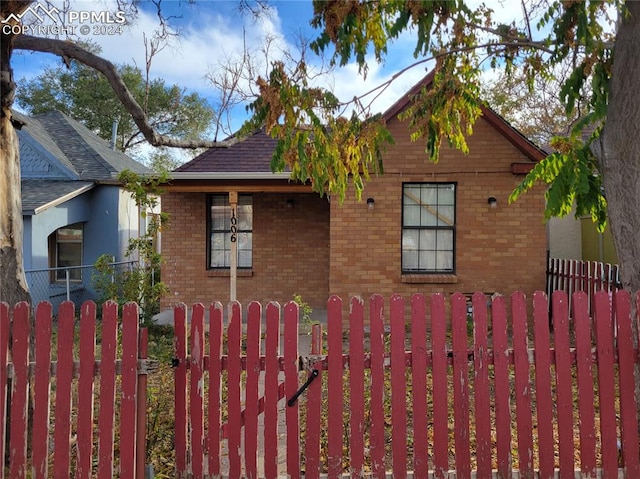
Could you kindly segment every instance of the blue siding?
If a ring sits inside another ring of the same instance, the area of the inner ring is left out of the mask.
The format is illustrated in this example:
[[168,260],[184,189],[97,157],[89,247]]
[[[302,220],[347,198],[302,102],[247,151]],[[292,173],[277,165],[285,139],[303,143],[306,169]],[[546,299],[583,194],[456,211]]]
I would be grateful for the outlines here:
[[[137,235],[137,230],[132,232],[132,226],[137,227],[137,222],[121,214],[122,209],[130,211],[136,210],[134,205],[128,194],[121,194],[119,186],[101,185],[60,205],[49,208],[33,216],[24,216],[24,241],[23,250],[25,270],[42,270],[50,267],[48,237],[58,229],[76,223],[83,223],[83,265],[93,265],[99,256],[106,254],[114,256],[116,261],[125,261],[122,252],[127,249],[126,238],[132,235]],[[39,275],[38,284],[29,284],[34,301],[51,300],[55,305],[66,298],[66,289],[64,284],[49,284],[47,273]],[[72,299],[78,303],[87,299],[93,298],[95,294],[90,288],[90,274],[84,274],[82,284],[75,284]],[[35,281],[35,274],[29,282]]]

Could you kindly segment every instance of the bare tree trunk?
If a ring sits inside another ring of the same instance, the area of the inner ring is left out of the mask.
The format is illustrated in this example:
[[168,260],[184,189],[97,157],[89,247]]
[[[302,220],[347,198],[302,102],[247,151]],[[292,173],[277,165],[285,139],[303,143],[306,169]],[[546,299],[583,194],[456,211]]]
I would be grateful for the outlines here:
[[617,253],[621,267],[621,275],[624,288],[634,292],[640,290],[640,200],[640,135],[638,131],[640,124],[640,96],[638,88],[640,84],[640,57],[637,52],[640,41],[640,2],[625,2],[630,14],[622,19],[615,43],[613,71],[610,83],[610,95],[606,122],[602,136],[602,149],[600,157],[600,171],[603,175],[604,185],[608,206],[609,221]]
[[[603,175],[603,179],[608,208],[608,218],[621,269],[621,278],[624,288],[634,293],[640,290],[640,175],[640,135],[638,131],[640,124],[640,95],[638,91],[638,83],[640,79],[640,57],[637,52],[640,41],[640,2],[625,2],[630,14],[623,18],[620,24],[614,49],[614,61],[610,87],[610,92],[606,123],[601,138],[600,171]],[[635,373],[635,397],[640,399],[640,368],[636,364]],[[638,327],[637,321],[632,321],[634,344],[637,347]],[[632,318],[636,318],[636,305],[632,303]]]
[[[10,63],[13,47],[14,36],[2,33],[0,37],[0,301],[8,303],[10,307],[21,301],[30,301],[23,263],[23,228],[20,177],[19,143],[11,118],[11,112],[16,88]],[[0,12],[3,19],[10,13],[21,13],[30,2],[9,0],[2,3]],[[7,417],[5,436],[7,444],[10,444],[10,401],[7,396]],[[4,460],[6,465],[10,449],[7,448]],[[7,386],[11,391],[11,381]]]
[[[7,302],[11,306],[18,302],[30,300],[23,264],[22,244],[23,230],[20,178],[19,146],[17,135],[11,120],[11,109],[16,89],[10,63],[13,47],[14,36],[2,34],[0,41],[0,185],[0,209],[6,209],[0,216],[0,301]],[[7,13],[21,13],[30,2],[7,1],[2,4],[2,17],[6,18]]]

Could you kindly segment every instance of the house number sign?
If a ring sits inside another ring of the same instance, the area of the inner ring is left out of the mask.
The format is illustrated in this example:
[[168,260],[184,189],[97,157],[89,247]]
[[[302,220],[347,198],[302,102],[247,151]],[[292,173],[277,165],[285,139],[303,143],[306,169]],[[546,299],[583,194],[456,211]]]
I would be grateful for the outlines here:
[[236,215],[235,208],[232,208],[232,213],[230,221],[231,225],[230,229],[231,235],[230,240],[233,244],[237,241],[237,219]]

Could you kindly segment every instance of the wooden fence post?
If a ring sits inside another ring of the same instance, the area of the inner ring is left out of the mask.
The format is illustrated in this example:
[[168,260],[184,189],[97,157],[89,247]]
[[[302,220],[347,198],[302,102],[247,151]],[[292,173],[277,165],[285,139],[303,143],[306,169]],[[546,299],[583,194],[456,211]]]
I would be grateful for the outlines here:
[[9,477],[14,478],[26,477],[27,431],[28,376],[29,350],[29,306],[25,301],[17,304],[14,309],[12,335],[12,354],[14,375],[12,382],[11,402],[10,447],[10,462]]
[[599,393],[602,465],[604,477],[613,477],[617,476],[618,462],[616,415],[615,404],[616,400],[615,383],[614,351],[612,329],[612,315],[611,304],[608,293],[601,291],[595,293],[593,298],[594,308],[594,318],[596,337],[596,346],[598,361],[598,379]]
[[342,416],[343,404],[343,383],[342,344],[342,300],[336,296],[332,296],[328,302],[328,316],[327,320],[328,342],[328,384],[327,388],[328,402],[327,436],[328,440],[328,479],[336,479],[342,474],[343,432],[343,420]]
[[77,437],[78,462],[77,467],[77,479],[92,479],[92,466],[94,418],[94,376],[96,344],[96,306],[94,302],[88,301],[81,306],[80,327],[80,374],[78,382],[78,404]]
[[534,303],[533,307],[534,319],[534,350],[536,391],[539,457],[539,470],[541,479],[552,479],[554,474],[553,422],[548,419],[553,417],[553,401],[551,391],[551,362],[548,352],[550,348],[549,313],[548,298],[546,294],[541,292],[536,292],[533,297]]
[[392,434],[391,438],[392,454],[392,465],[394,477],[407,477],[407,459],[406,454],[407,450],[406,431],[407,422],[406,387],[406,379],[405,375],[406,369],[404,353],[405,329],[405,310],[404,299],[398,294],[391,296],[390,307],[391,349],[390,353],[391,363],[391,404]]
[[489,377],[490,373],[488,346],[487,296],[478,292],[472,296],[474,335],[474,376],[476,433],[477,439],[476,451],[478,475],[482,477],[487,477],[491,475],[492,466],[491,455],[491,440],[490,385]]
[[[136,432],[137,436],[136,443],[136,479],[145,479],[146,455],[146,421],[147,417],[146,413],[147,409],[147,372],[138,375],[137,398],[137,425]],[[138,358],[144,360],[148,358],[148,328],[141,328],[139,337]]]
[[[298,360],[299,308],[295,302],[291,301],[284,306],[284,362],[285,392],[286,398],[290,398],[297,392],[298,388],[299,365]],[[287,453],[286,460],[288,477],[291,479],[300,479],[300,446],[299,415],[298,406],[287,407],[285,411],[285,416],[287,436]]]
[[278,435],[278,413],[277,409],[278,399],[278,383],[279,367],[278,358],[280,354],[280,331],[281,309],[279,304],[271,301],[266,308],[265,366],[264,381],[265,379],[264,392],[265,401],[264,426],[265,454],[264,463],[265,477],[274,479],[278,474],[278,444],[276,439]]
[[[626,291],[618,291],[614,297],[615,322],[617,327],[617,340],[619,363],[620,412],[622,449],[625,471],[628,477],[640,477],[637,406],[637,399],[635,395],[635,378],[634,374],[635,366],[632,323],[636,319],[631,317],[631,303],[630,294]],[[636,301],[636,312],[638,305]]]
[[100,372],[100,407],[98,421],[98,427],[100,431],[98,449],[98,479],[109,479],[113,477],[113,456],[115,409],[115,389],[118,317],[118,304],[113,301],[109,301],[103,305],[102,324],[102,338]]
[[570,350],[569,299],[565,291],[555,291],[552,297],[552,308],[554,320],[554,337],[557,390],[556,394],[559,450],[559,466],[561,475],[573,474],[574,470],[573,419],[573,399]]
[[33,416],[32,455],[33,468],[35,477],[39,479],[46,479],[48,474],[49,437],[51,374],[52,305],[48,302],[39,303],[36,311],[35,352],[36,356],[35,360],[34,395],[35,395]]
[[228,351],[228,430],[228,439],[229,479],[241,478],[241,440],[242,424],[241,420],[242,410],[241,386],[242,364],[241,351],[242,329],[242,312],[240,303],[236,302],[229,303],[230,319],[227,331]]
[[258,475],[257,455],[258,445],[258,413],[260,364],[261,347],[260,342],[262,309],[260,303],[253,301],[248,306],[246,346],[246,362],[245,415],[245,474],[248,479],[257,479]]
[[[10,325],[9,304],[2,302],[0,305],[0,457],[4,461],[6,456],[7,404],[7,392],[8,376],[7,365],[9,346],[9,340],[10,336],[9,331]],[[4,479],[4,467],[0,469],[0,479]]]
[[447,379],[447,359],[446,344],[445,299],[443,294],[433,294],[431,298],[431,338],[432,342],[433,416],[433,459],[436,479],[443,479],[448,476],[448,402]]
[[468,366],[469,362],[468,353],[467,315],[466,297],[460,293],[455,293],[451,299],[453,362],[454,428],[454,443],[456,452],[455,459],[456,471],[463,477],[470,477],[471,467],[470,463],[469,422],[469,412],[470,406],[468,382],[469,378]]
[[575,342],[577,377],[578,403],[580,422],[580,446],[581,470],[585,477],[596,477],[596,446],[595,423],[595,399],[593,383],[592,356],[592,342],[591,319],[589,313],[588,297],[586,293],[579,291],[574,294],[572,315],[575,335]]
[[134,479],[136,463],[136,414],[137,404],[136,400],[138,373],[138,349],[139,323],[138,306],[134,303],[128,303],[123,307],[122,328],[122,372],[121,385],[122,389],[120,423],[120,479]]
[[64,301],[58,311],[58,370],[56,376],[56,395],[55,406],[56,424],[54,438],[54,477],[70,477],[70,449],[71,427],[72,388],[73,372],[73,348],[68,346],[74,344],[75,310],[75,306],[72,302]]
[[508,331],[505,298],[500,296],[494,299],[492,303],[492,323],[494,352],[495,416],[497,463],[499,477],[511,478],[512,457],[511,452],[511,412],[508,355]]
[[351,471],[355,477],[364,477],[364,425],[365,417],[364,410],[365,406],[364,391],[364,312],[362,299],[354,296],[351,300],[349,343],[350,391],[350,424],[349,437],[351,457]]
[[310,385],[307,391],[307,415],[306,430],[305,453],[305,477],[309,479],[319,479],[320,473],[321,421],[322,399],[322,377],[323,361],[319,357],[322,353],[322,324],[313,324],[312,328],[311,351],[311,355],[317,358],[310,366],[313,370],[318,370],[318,376],[314,382]]
[[185,304],[179,303],[174,309],[174,372],[175,424],[175,443],[176,465],[176,475],[178,479],[187,479],[187,432],[188,428],[187,405],[187,379],[186,320],[187,312]]
[[530,367],[528,352],[528,327],[527,308],[524,293],[516,292],[511,296],[512,312],[512,327],[514,358],[515,390],[517,436],[518,448],[518,460],[520,473],[524,479],[532,479],[534,474],[533,442],[532,429]]
[[223,306],[219,301],[210,305],[209,358],[209,391],[208,400],[209,408],[207,444],[208,456],[208,472],[211,477],[216,477],[220,475],[220,439],[222,435],[221,414],[221,406],[222,388],[221,390],[223,325]]
[[204,472],[203,466],[204,452],[204,362],[205,351],[204,330],[204,307],[202,303],[193,304],[190,335],[189,341],[190,347],[189,365],[190,367],[189,374],[190,395],[189,393],[190,428],[191,464],[191,472],[195,478],[202,477]]
[[414,294],[411,298],[411,340],[412,360],[411,377],[414,397],[413,408],[413,431],[424,431],[424,433],[414,434],[413,461],[414,479],[427,479],[429,470],[428,455],[428,440],[427,435],[429,420],[429,416],[427,400],[428,388],[427,380],[428,362],[426,312],[426,302],[424,294]]

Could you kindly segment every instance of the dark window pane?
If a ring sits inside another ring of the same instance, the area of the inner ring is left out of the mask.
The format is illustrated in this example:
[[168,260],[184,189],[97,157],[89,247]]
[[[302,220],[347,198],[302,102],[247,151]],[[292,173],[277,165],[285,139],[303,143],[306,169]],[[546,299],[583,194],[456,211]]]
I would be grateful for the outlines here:
[[82,242],[82,228],[61,228],[57,230],[57,237],[58,241],[63,241]]
[[[79,282],[82,278],[81,272],[82,258],[83,228],[81,222],[57,230],[55,236],[56,240],[55,247],[55,267],[62,268],[69,268],[69,279]],[[66,270],[57,270],[54,279],[62,281],[66,280],[67,276]]]

